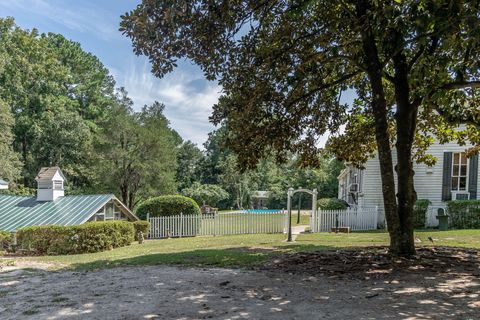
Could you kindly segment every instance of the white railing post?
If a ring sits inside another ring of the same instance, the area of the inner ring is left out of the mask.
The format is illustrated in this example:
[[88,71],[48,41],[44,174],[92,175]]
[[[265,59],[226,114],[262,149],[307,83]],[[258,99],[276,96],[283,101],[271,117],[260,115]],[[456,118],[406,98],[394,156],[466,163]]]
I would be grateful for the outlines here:
[[183,212],[181,212],[180,215],[180,232],[179,237],[182,238],[183,234],[183,224],[184,226],[183,219]]
[[315,227],[316,223],[317,209],[317,193],[318,195],[317,189],[313,189],[312,204],[312,209],[310,225],[312,232],[316,232]]
[[217,214],[219,215],[215,215],[213,217],[213,235],[215,238],[216,234],[216,224],[217,216],[219,217],[221,215]]
[[149,230],[148,237],[151,237],[152,233],[152,223],[151,223],[149,218],[149,214],[147,211],[147,215],[146,219],[148,223],[149,221]]

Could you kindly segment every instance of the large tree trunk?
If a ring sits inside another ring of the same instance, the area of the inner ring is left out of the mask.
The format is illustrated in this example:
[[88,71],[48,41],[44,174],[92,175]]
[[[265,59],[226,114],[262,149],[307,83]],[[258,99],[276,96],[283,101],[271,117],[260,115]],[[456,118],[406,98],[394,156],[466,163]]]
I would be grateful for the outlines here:
[[[412,149],[416,129],[417,107],[410,102],[410,93],[408,79],[408,67],[406,59],[402,51],[398,50],[393,56],[394,68],[395,71],[394,80],[396,107],[396,114],[395,114],[397,138],[396,142],[397,158],[397,164],[396,168],[397,176],[397,192],[399,227],[391,238],[392,246],[396,254],[407,255],[411,255],[415,254],[413,218],[413,212],[416,199],[416,194],[414,188],[414,176],[412,156]],[[394,40],[398,47],[403,47],[403,37],[397,32],[393,30]]]
[[[404,131],[412,128],[406,123],[396,127],[402,137],[397,143],[398,163],[402,162],[398,167],[398,177],[402,180],[399,189],[399,206],[397,200],[395,192],[395,181],[390,140],[387,105],[382,77],[383,67],[380,61],[375,39],[368,22],[367,9],[369,4],[366,0],[361,0],[357,2],[357,15],[361,31],[363,52],[365,57],[366,69],[372,92],[372,110],[375,121],[375,132],[380,168],[385,213],[390,240],[390,253],[397,255],[410,255],[415,253],[413,238],[413,226],[412,222],[413,208],[411,195],[413,191],[413,173],[411,161],[411,147],[410,138],[403,135]],[[398,116],[409,121],[411,114],[408,110]],[[408,105],[408,84],[407,82],[406,101]],[[396,98],[404,98],[404,95]],[[404,85],[403,81],[399,84]]]

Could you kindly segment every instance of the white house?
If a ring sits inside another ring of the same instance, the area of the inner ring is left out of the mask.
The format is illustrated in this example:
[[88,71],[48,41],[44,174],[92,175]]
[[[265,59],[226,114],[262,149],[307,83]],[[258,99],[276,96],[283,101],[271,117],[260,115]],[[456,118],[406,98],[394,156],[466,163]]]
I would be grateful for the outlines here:
[[[427,152],[437,158],[436,164],[430,167],[424,164],[414,163],[415,174],[414,179],[415,189],[417,193],[417,199],[427,199],[431,201],[430,212],[427,223],[434,226],[436,222],[435,215],[436,209],[446,207],[446,201],[454,200],[473,199],[480,199],[480,174],[477,155],[467,158],[464,152],[469,146],[461,146],[455,143],[443,144],[436,143],[429,148]],[[385,217],[384,213],[380,171],[378,157],[367,160],[362,170],[348,164],[338,177],[339,186],[338,197],[346,201],[351,205],[366,206],[379,206],[379,223],[384,222]],[[394,148],[393,154],[394,166],[396,162],[396,151]]]
[[47,167],[40,170],[36,178],[37,184],[37,193],[36,197],[6,195],[0,195],[0,230],[7,231],[14,231],[22,227],[40,225],[77,225],[91,221],[122,220],[135,221],[139,219],[117,198],[112,194],[90,195],[80,195],[64,196],[64,186],[65,178],[59,167]]

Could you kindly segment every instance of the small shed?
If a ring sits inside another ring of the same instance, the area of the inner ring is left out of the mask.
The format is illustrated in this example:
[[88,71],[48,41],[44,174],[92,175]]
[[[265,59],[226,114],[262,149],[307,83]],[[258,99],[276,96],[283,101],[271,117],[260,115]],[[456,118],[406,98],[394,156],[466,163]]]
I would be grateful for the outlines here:
[[0,195],[0,230],[7,231],[14,231],[26,226],[47,225],[77,225],[92,221],[122,220],[133,221],[139,220],[121,201],[112,194],[94,195],[80,195],[64,196],[64,184],[65,178],[59,167],[47,167],[41,169],[36,178],[37,184],[37,197],[4,195]]
[[252,191],[251,197],[252,201],[252,205],[254,209],[266,209],[267,202],[271,193],[268,191],[262,191],[258,190],[253,192]]
[[37,175],[35,179],[37,183],[37,201],[54,201],[60,197],[64,197],[64,187],[65,177],[59,167],[42,167]]

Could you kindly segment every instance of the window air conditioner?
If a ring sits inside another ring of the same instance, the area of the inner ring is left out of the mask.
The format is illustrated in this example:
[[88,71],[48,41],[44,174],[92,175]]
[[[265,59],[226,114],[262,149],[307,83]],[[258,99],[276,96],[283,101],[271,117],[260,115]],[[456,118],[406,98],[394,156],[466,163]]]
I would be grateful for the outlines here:
[[452,191],[452,199],[455,200],[469,200],[470,196],[470,193],[465,191]]

